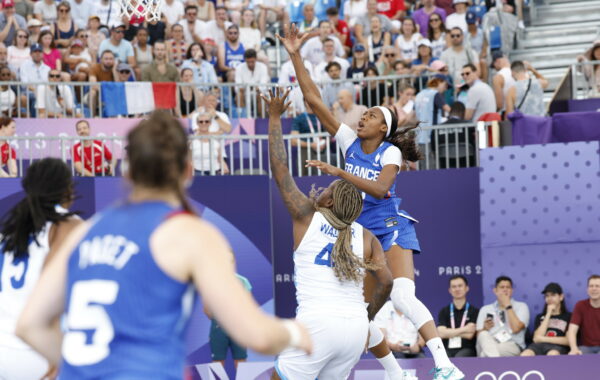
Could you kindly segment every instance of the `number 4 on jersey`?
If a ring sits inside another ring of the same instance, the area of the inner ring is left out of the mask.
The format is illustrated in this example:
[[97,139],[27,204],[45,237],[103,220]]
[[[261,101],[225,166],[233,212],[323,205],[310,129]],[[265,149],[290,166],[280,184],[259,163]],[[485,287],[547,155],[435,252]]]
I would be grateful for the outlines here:
[[332,267],[331,257],[331,253],[333,249],[334,244],[332,243],[328,243],[320,252],[315,258],[315,259],[314,263],[318,265],[324,265],[330,267]]

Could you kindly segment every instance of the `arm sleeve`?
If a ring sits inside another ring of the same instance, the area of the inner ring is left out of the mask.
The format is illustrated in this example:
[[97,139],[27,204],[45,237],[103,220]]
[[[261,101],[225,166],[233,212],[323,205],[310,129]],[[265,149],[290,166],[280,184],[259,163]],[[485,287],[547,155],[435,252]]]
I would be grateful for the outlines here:
[[112,160],[112,153],[108,147],[103,142],[103,151],[105,159],[109,161]]
[[400,149],[395,146],[391,146],[386,149],[381,158],[381,164],[383,168],[387,165],[397,165],[399,170],[401,166],[402,160],[402,155]]
[[487,311],[485,307],[485,306],[481,308],[477,317],[476,324],[476,328],[477,330],[481,330],[483,329]]
[[357,138],[356,134],[350,127],[343,123],[342,122],[335,136],[335,138],[342,151],[342,152],[345,157],[346,152],[350,146]]
[[527,328],[529,324],[530,314],[528,306],[524,303],[522,303],[522,307],[520,307],[516,310],[515,311],[519,319],[525,326]]
[[574,311],[573,309],[572,315],[570,321],[571,324],[575,324],[576,325],[581,326],[582,318],[582,311],[581,304],[578,302],[575,306]]
[[132,57],[135,55],[133,47],[131,43],[128,43],[126,46],[126,56],[127,58]]

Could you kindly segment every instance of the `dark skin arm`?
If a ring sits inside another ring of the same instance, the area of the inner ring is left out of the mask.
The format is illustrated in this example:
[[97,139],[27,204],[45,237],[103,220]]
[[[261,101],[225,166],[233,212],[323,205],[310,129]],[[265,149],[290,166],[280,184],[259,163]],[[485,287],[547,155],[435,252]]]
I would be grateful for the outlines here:
[[308,227],[315,211],[313,203],[306,195],[299,190],[289,171],[287,164],[287,155],[282,137],[281,116],[289,106],[291,102],[285,102],[290,90],[283,94],[281,88],[275,88],[275,94],[270,90],[270,99],[267,99],[262,93],[261,96],[268,106],[269,122],[269,156],[272,173],[280,192],[285,205],[292,218],[294,234],[294,244],[295,248],[298,246]]
[[310,36],[308,33],[299,38],[298,33],[298,29],[294,23],[291,27],[285,26],[285,37],[277,36],[289,54],[295,70],[297,79],[305,99],[325,129],[334,137],[340,125],[332,113],[322,100],[320,92],[304,66],[302,58],[300,54],[300,49],[303,44]]
[[308,160],[306,166],[309,167],[315,167],[323,172],[323,173],[339,177],[351,183],[360,190],[378,199],[383,199],[387,194],[392,185],[396,179],[396,176],[400,168],[396,165],[387,165],[383,167],[376,181],[365,179],[354,175],[341,169],[324,162],[315,160]]
[[375,316],[388,299],[393,285],[393,281],[391,273],[386,264],[386,258],[379,240],[368,230],[364,228],[364,257],[366,262],[376,265],[380,269],[368,271],[369,275],[376,281],[374,289],[367,296],[369,302],[368,309],[369,320],[373,320]]

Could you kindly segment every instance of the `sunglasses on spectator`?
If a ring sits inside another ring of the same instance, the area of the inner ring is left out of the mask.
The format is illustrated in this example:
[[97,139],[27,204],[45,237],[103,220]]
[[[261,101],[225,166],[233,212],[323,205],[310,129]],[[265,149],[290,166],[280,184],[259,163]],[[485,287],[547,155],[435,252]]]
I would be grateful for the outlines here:
[[119,73],[122,74],[130,74],[130,70],[120,70]]
[[450,37],[453,38],[459,38],[463,35],[459,34],[451,34]]
[[70,10],[68,9],[59,9],[59,13],[69,13]]
[[79,38],[88,38],[88,35],[86,34],[82,34],[77,37]]
[[11,72],[0,72],[0,77],[9,77],[11,76]]
[[388,57],[394,57],[397,55],[393,53],[388,53],[383,56]]
[[124,30],[122,29],[118,29],[113,31],[118,34],[123,34],[124,32]]
[[199,120],[198,119],[197,124],[208,124],[212,122],[209,120]]
[[28,36],[26,35],[17,35],[18,38],[28,38]]
[[187,15],[190,16],[197,16],[197,13],[195,12],[188,12]]
[[469,76],[472,72],[468,71],[470,72],[462,72],[461,75],[463,77]]
[[436,18],[434,19],[430,19],[430,22],[439,22],[442,20],[440,19]]
[[49,78],[52,79],[60,79],[61,75],[59,74],[49,74]]

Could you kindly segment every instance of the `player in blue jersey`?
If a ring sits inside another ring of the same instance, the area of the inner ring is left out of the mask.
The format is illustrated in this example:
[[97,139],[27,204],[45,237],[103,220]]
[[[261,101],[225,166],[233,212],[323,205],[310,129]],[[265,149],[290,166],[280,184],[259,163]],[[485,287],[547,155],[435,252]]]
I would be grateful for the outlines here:
[[[187,137],[178,120],[163,111],[156,112],[138,124],[127,136],[127,177],[132,186],[129,196],[120,204],[106,210],[73,231],[41,278],[17,325],[17,334],[52,363],[60,363],[60,379],[87,379],[134,380],[141,379],[180,380],[184,372],[184,353],[183,331],[194,295],[189,290],[194,287],[200,292],[204,302],[227,332],[240,344],[265,354],[276,354],[288,346],[310,351],[311,343],[307,331],[295,321],[283,321],[264,314],[235,275],[229,246],[217,230],[194,214],[185,196],[185,188],[193,173]],[[59,319],[63,313],[64,338],[59,329]]]
[[53,158],[47,158],[35,162],[29,167],[22,181],[22,186],[25,193],[24,198],[15,204],[3,218],[0,229],[0,379],[22,380],[39,379],[52,372],[49,368],[48,361],[15,335],[15,329],[18,318],[36,284],[43,269],[54,258],[58,246],[67,234],[83,221],[68,211],[74,197],[71,170],[63,161]]
[[[307,165],[316,167],[325,173],[339,177],[353,184],[363,193],[364,199],[363,211],[358,221],[376,235],[382,244],[394,281],[391,299],[395,307],[410,319],[425,339],[435,361],[434,379],[464,379],[464,374],[450,362],[438,333],[431,314],[422,302],[415,297],[413,253],[419,253],[420,248],[413,225],[416,221],[404,212],[399,210],[400,200],[395,193],[396,178],[405,161],[418,160],[420,155],[409,128],[398,132],[397,116],[386,107],[372,107],[363,114],[356,133],[346,125],[338,122],[322,100],[319,90],[304,67],[299,51],[307,36],[299,37],[297,27],[293,24],[286,32],[285,38],[278,36],[289,54],[295,69],[301,89],[306,100],[328,132],[335,137],[344,154],[346,165],[346,171],[319,161],[309,161]],[[382,351],[374,350],[375,355],[393,378],[403,378],[399,373],[399,367],[388,348],[383,345],[376,345],[384,338],[376,326],[372,326],[369,347],[379,347]]]
[[[273,175],[283,200],[292,218],[294,243],[294,280],[298,305],[297,318],[309,329],[314,345],[313,355],[307,355],[294,349],[286,350],[278,357],[272,379],[295,380],[345,380],[364,351],[369,329],[369,319],[373,318],[388,298],[392,283],[391,274],[385,264],[385,257],[380,244],[373,234],[355,221],[362,211],[362,200],[359,192],[351,183],[341,180],[334,181],[320,195],[314,194],[311,200],[298,189],[287,167],[287,157],[282,136],[281,117],[289,105],[285,100],[290,90],[284,96],[278,87],[269,99],[262,97],[268,105],[269,119],[269,156]],[[371,300],[368,309],[365,305],[363,285],[365,270],[376,279],[375,289],[366,296]]]

